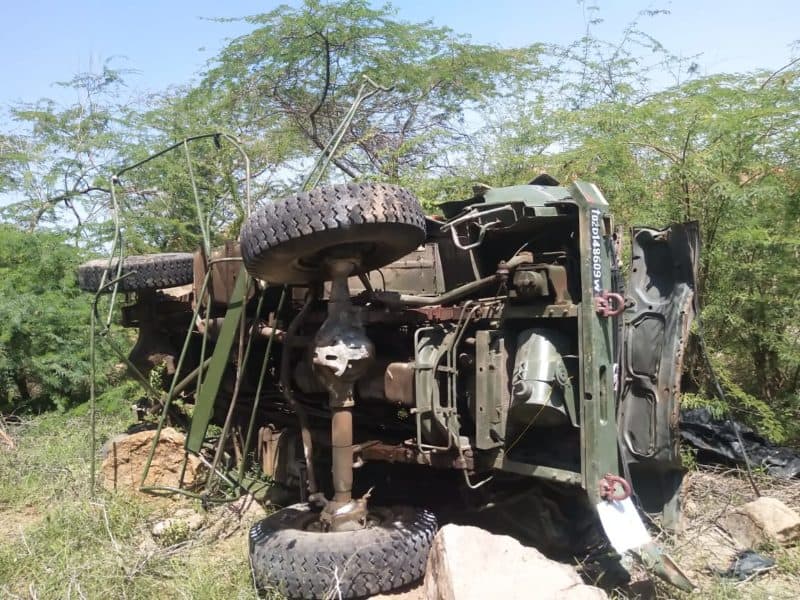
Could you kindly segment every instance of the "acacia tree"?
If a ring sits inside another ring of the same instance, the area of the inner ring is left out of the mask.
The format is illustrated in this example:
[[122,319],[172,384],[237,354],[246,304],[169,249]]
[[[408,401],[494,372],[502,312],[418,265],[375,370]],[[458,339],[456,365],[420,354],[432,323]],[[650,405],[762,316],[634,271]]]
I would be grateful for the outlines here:
[[335,166],[349,177],[379,176],[393,181],[420,165],[437,173],[446,168],[450,149],[466,139],[468,112],[498,99],[521,79],[530,79],[537,68],[539,48],[501,49],[474,43],[444,27],[398,21],[390,8],[373,9],[366,0],[347,0],[333,4],[307,0],[297,9],[282,6],[268,13],[245,19],[256,28],[251,32],[230,42],[217,57],[199,87],[188,96],[207,95],[233,128],[252,139],[261,138],[279,148],[302,140],[304,155],[323,149],[350,107],[364,76],[393,91],[374,95],[364,102],[343,137],[343,152],[334,157]]
[[82,73],[59,85],[74,91],[78,97],[76,103],[62,107],[52,100],[46,99],[13,107],[9,114],[19,132],[6,134],[1,140],[3,160],[0,169],[9,201],[2,211],[2,219],[20,224],[30,232],[42,227],[69,231],[76,243],[91,243],[94,225],[107,217],[108,174],[119,160],[120,151],[124,144],[128,109],[118,100],[123,74],[106,64],[99,73]]
[[74,279],[74,269],[81,259],[81,252],[65,244],[63,236],[48,232],[25,232],[11,225],[0,224],[0,411],[40,409],[55,406],[63,407],[75,401],[83,400],[88,390],[89,356],[86,342],[88,338],[90,298],[78,289]]
[[[48,100],[14,108],[11,115],[25,130],[4,142],[13,160],[0,168],[11,180],[15,202],[2,212],[5,219],[24,224],[30,230],[45,226],[71,229],[77,239],[87,240],[86,227],[108,222],[109,173],[127,162],[133,162],[188,135],[224,130],[242,139],[252,161],[253,196],[257,199],[279,196],[293,190],[346,115],[365,77],[392,89],[365,99],[345,133],[333,161],[341,176],[412,182],[447,173],[455,156],[470,144],[471,122],[478,122],[481,109],[501,103],[505,94],[538,75],[539,46],[508,50],[477,44],[447,28],[396,20],[392,8],[373,9],[366,0],[346,0],[335,3],[307,0],[298,8],[280,7],[268,13],[246,18],[254,30],[230,42],[211,63],[198,85],[153,96],[135,111],[121,105],[116,95],[122,82],[120,74],[106,65],[99,74],[81,74],[66,84],[80,94],[79,102],[63,108]],[[194,199],[196,189],[203,212],[210,218],[209,231],[223,236],[235,235],[240,220],[245,170],[235,151],[209,143],[192,146],[194,183],[180,151],[125,176],[122,202],[136,218],[130,221],[126,235],[132,249],[188,249],[197,245],[200,235]]]
[[[254,30],[230,42],[211,63],[198,85],[151,97],[148,110],[138,116],[139,142],[127,154],[138,159],[187,135],[223,130],[241,139],[251,159],[253,199],[274,198],[293,191],[342,121],[366,76],[393,89],[364,100],[332,160],[340,176],[419,183],[447,170],[448,164],[469,137],[468,115],[492,102],[501,102],[504,94],[537,74],[537,48],[505,50],[475,44],[445,28],[396,21],[390,8],[372,9],[365,0],[351,0],[330,4],[309,0],[296,9],[282,6],[269,13],[246,18]],[[211,237],[235,237],[242,218],[244,168],[237,154],[230,146],[206,143],[193,146],[194,186],[182,152],[170,154],[127,176],[124,183],[137,191],[125,198],[136,217],[127,235],[134,247],[189,248],[197,244],[200,235],[193,198],[197,188],[203,213],[211,216]]]

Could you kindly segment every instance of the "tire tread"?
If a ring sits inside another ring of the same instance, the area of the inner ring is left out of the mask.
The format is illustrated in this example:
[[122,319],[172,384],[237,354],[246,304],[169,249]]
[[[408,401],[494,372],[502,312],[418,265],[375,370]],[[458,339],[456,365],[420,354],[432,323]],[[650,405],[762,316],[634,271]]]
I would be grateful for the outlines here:
[[437,527],[436,517],[427,510],[414,510],[412,518],[392,522],[390,527],[384,526],[356,532],[352,535],[316,533],[291,528],[292,518],[282,520],[279,513],[296,510],[306,511],[305,505],[295,505],[268,517],[252,527],[250,533],[250,547],[251,561],[256,579],[260,587],[275,586],[290,597],[308,600],[322,598],[329,590],[333,581],[333,568],[337,568],[343,598],[358,598],[391,591],[420,579],[424,574],[428,555]]
[[[128,292],[163,289],[192,283],[194,275],[194,259],[192,253],[164,253],[166,254],[136,255],[123,258],[121,274],[132,273],[119,282],[119,289]],[[85,263],[80,266],[77,273],[78,287],[83,291],[96,292],[105,274],[107,282],[117,275],[118,258],[113,260],[110,267],[107,259],[97,259]]]

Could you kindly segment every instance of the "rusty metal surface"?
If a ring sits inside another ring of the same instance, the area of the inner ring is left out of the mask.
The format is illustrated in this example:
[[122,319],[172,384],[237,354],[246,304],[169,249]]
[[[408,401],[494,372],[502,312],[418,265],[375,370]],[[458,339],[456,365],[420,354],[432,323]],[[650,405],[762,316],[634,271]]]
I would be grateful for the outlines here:
[[[426,320],[435,323],[450,321],[457,321],[461,316],[463,312],[463,306],[458,305],[456,306],[433,306],[417,307],[407,312],[416,313],[423,316]],[[480,306],[477,308],[474,319],[492,319],[497,318],[501,315],[503,308],[493,297],[483,304],[479,302]]]
[[283,435],[283,431],[275,429],[273,426],[266,426],[259,429],[258,440],[258,454],[259,454],[263,472],[273,480],[280,480],[278,471],[281,462],[280,451],[281,439]]
[[[313,457],[313,440],[307,412],[296,398],[292,389],[291,380],[290,352],[285,350],[282,354],[279,379],[284,396],[297,415],[300,427],[304,456],[306,464],[306,488],[310,494],[317,493],[317,485]],[[310,292],[306,297],[303,307],[292,320],[286,332],[287,339],[291,340],[302,324],[315,299]]]
[[[400,293],[437,295],[446,291],[444,278],[438,245],[434,243],[429,243],[408,254],[404,257],[368,274],[369,283],[375,290],[392,290]],[[356,276],[349,280],[350,289],[355,293],[362,292],[366,288]]]
[[621,501],[630,497],[632,492],[630,484],[627,480],[619,476],[611,474],[606,474],[598,483],[599,496],[604,500],[611,501]]
[[625,307],[624,299],[621,294],[610,292],[605,290],[600,294],[595,296],[594,300],[596,312],[602,317],[615,317],[619,315],[624,311]]
[[333,473],[334,502],[345,504],[352,500],[353,471],[353,416],[351,407],[341,406],[332,409],[331,434]]
[[[120,323],[125,327],[138,327],[147,322],[169,322],[183,315],[187,316],[186,325],[191,321],[192,308],[189,301],[167,299],[159,295],[144,296],[140,293],[136,303],[121,307],[122,318]],[[183,327],[184,321],[180,321],[178,328]]]
[[414,406],[414,366],[413,362],[392,362],[387,365],[384,377],[384,391],[386,399],[402,406],[410,407]]
[[504,320],[512,320],[538,318],[558,319],[565,318],[577,318],[580,305],[570,303],[561,305],[549,304],[541,305],[531,304],[508,304],[502,307],[500,313],[500,317]]
[[567,270],[565,266],[559,264],[543,263],[527,264],[521,266],[516,270],[512,279],[512,283],[515,289],[515,297],[526,300],[535,301],[540,298],[546,298],[553,304],[561,306],[572,303],[572,298],[569,292]]
[[332,476],[334,492],[332,500],[320,496],[319,500],[323,505],[320,521],[328,528],[334,531],[343,531],[363,528],[366,524],[366,497],[356,500],[352,498],[353,475],[353,425],[354,383],[366,374],[374,362],[375,352],[374,344],[366,334],[361,316],[364,309],[352,304],[347,277],[359,267],[357,259],[343,258],[328,258],[328,267],[333,276],[328,304],[328,316],[315,336],[312,349],[312,362],[315,374],[328,390],[331,415]]
[[[238,242],[227,241],[223,246],[213,249],[207,261],[202,249],[195,252],[194,267],[194,299],[206,306],[206,299],[199,297],[208,266],[210,264],[211,275],[207,291],[210,301],[210,306],[215,313],[227,306],[233,292],[240,265],[238,261],[225,259],[236,259],[242,257]],[[245,300],[252,298],[255,292],[251,288]]]
[[424,465],[444,469],[473,470],[474,464],[471,454],[467,452],[462,459],[456,450],[438,452],[434,451],[421,451],[417,448],[407,443],[401,444],[389,444],[379,441],[369,441],[356,445],[356,454],[366,461],[379,461],[391,463],[400,463]]

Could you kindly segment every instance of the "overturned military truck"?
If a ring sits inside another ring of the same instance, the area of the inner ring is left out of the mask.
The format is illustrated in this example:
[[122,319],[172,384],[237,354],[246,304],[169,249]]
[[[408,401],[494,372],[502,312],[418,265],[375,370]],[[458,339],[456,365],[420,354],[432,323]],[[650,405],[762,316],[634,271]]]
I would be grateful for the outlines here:
[[[699,240],[696,224],[633,228],[630,276],[624,285],[618,244],[608,204],[596,186],[579,182],[564,188],[545,175],[524,186],[476,188],[472,198],[441,204],[442,217],[427,218],[412,193],[394,185],[356,183],[321,187],[261,206],[242,225],[240,240],[210,254],[130,257],[121,263],[89,263],[80,269],[82,287],[95,292],[105,268],[131,293],[122,321],[141,332],[130,361],[145,372],[157,363],[168,364],[179,380],[193,373],[205,380],[177,392],[194,403],[186,451],[201,453],[209,425],[247,424],[253,414],[260,462],[284,508],[254,526],[250,533],[251,560],[259,586],[275,585],[293,598],[321,598],[330,587],[334,571],[342,597],[359,597],[399,587],[421,578],[439,517],[449,504],[463,502],[477,509],[497,505],[505,490],[518,499],[529,483],[562,499],[548,505],[571,537],[582,535],[573,505],[596,518],[595,507],[636,494],[644,511],[662,514],[667,526],[677,520],[681,470],[677,428],[683,351],[692,319]],[[192,283],[180,296],[156,290]],[[432,474],[438,488],[430,495],[423,478]],[[187,350],[176,365],[187,326]]]

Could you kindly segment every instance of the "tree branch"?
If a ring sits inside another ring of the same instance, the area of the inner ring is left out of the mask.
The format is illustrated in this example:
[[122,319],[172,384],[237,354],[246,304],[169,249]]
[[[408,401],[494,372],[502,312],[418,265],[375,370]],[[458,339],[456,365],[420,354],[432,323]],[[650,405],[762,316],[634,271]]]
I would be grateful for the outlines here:
[[759,89],[764,89],[777,75],[786,70],[790,68],[797,63],[800,62],[800,57],[794,59],[785,65],[770,74],[767,78],[762,84]]
[[321,95],[318,101],[314,107],[310,112],[308,116],[314,137],[317,137],[317,131],[316,116],[322,107],[326,99],[329,92],[331,77],[331,68],[330,43],[327,36],[320,32],[315,32],[323,41],[324,45],[325,69],[325,78]]

